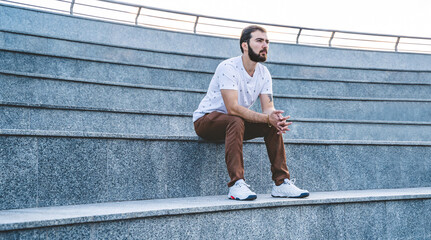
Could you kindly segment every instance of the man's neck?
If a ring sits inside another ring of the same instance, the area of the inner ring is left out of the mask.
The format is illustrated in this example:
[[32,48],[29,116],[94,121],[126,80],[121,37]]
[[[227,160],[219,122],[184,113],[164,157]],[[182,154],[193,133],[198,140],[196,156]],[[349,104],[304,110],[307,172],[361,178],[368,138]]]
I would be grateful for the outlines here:
[[252,61],[248,56],[249,55],[244,54],[243,53],[242,58],[243,65],[247,73],[252,77],[253,77],[257,63],[257,62]]

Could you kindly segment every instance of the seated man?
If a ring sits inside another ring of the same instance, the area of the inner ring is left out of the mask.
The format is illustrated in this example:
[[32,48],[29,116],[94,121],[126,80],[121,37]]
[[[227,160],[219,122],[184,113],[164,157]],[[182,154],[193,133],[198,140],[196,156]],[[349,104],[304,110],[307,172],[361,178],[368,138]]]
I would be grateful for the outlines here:
[[[266,61],[269,42],[265,28],[253,25],[243,29],[240,40],[240,48],[243,55],[226,60],[219,64],[209,86],[208,92],[193,115],[194,127],[198,136],[208,140],[225,140],[225,160],[230,178],[228,198],[238,200],[252,200],[257,198],[256,193],[252,192],[244,181],[243,146],[243,140],[259,137],[264,137],[268,154],[271,164],[272,178],[275,184],[272,190],[272,197],[307,197],[310,192],[297,188],[290,179],[286,161],[285,149],[282,134],[289,130],[288,126],[292,123],[285,121],[289,118],[282,115],[283,111],[275,110],[273,101],[272,88],[272,78],[266,67],[259,63]],[[249,109],[260,96],[262,114]]]

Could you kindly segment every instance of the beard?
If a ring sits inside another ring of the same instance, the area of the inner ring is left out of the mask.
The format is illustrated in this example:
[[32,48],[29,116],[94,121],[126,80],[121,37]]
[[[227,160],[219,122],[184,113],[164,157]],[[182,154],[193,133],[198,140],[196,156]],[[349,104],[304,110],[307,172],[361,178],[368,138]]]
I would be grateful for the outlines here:
[[248,43],[248,54],[250,59],[255,62],[265,62],[267,58],[267,55],[265,55],[261,56],[260,53],[265,52],[267,52],[267,50],[263,50],[258,53],[260,54],[255,53],[252,49]]

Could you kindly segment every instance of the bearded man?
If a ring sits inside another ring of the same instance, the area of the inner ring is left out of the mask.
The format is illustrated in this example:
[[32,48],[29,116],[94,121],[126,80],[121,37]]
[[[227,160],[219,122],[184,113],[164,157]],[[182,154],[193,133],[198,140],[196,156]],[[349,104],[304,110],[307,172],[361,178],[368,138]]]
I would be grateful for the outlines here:
[[[208,140],[225,140],[225,159],[228,172],[230,178],[228,198],[236,200],[253,200],[257,198],[257,194],[250,190],[249,185],[245,183],[244,174],[243,149],[243,141],[263,136],[271,165],[272,177],[273,182],[272,197],[295,197],[299,198],[309,196],[309,192],[296,187],[290,179],[290,175],[287,167],[285,150],[282,134],[289,130],[290,122],[285,121],[290,117],[283,117],[283,111],[275,109],[273,100],[272,79],[268,69],[260,63],[266,61],[269,47],[269,42],[265,28],[253,25],[243,29],[240,39],[240,48],[243,55],[223,61],[219,64],[211,81],[206,95],[200,103],[198,108],[193,114],[193,119],[195,130],[198,136]],[[259,96],[262,113],[256,112],[250,109]]]

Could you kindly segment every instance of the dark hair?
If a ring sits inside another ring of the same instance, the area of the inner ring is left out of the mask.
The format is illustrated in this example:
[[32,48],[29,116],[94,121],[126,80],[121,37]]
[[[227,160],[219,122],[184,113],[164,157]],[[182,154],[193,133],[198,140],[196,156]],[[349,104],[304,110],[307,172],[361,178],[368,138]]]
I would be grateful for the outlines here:
[[240,41],[240,47],[242,54],[244,51],[241,46],[243,42],[245,42],[249,43],[249,41],[251,38],[251,33],[255,32],[256,31],[260,31],[264,33],[266,33],[266,29],[257,25],[251,25],[243,29],[241,34]]

